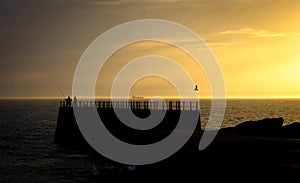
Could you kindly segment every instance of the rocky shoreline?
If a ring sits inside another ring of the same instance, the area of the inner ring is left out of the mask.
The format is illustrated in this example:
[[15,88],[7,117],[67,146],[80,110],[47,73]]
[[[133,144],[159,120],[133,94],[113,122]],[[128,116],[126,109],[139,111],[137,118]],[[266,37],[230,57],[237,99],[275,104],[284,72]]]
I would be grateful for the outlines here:
[[234,127],[230,127],[222,129],[221,130],[221,131],[225,131],[235,133],[242,135],[250,135],[266,137],[272,137],[293,138],[300,138],[300,122],[294,122],[288,125],[282,125],[284,124],[284,120],[281,116],[277,118],[266,118],[261,120],[253,121],[249,121],[243,122],[239,124]]
[[[56,143],[60,146],[66,146],[79,149],[88,153],[90,159],[95,165],[91,171],[91,181],[99,182],[104,180],[109,181],[132,181],[143,182],[147,176],[147,181],[168,180],[187,178],[186,180],[194,180],[209,176],[212,180],[221,175],[223,179],[231,181],[241,176],[247,180],[279,180],[277,179],[291,180],[299,176],[300,170],[300,122],[295,122],[285,126],[283,117],[275,118],[268,118],[255,121],[248,121],[240,123],[234,127],[224,128],[219,130],[216,137],[206,149],[199,151],[198,147],[203,131],[200,127],[200,123],[190,139],[180,150],[170,157],[162,161],[153,164],[136,166],[132,165],[126,165],[109,160],[92,149],[84,139],[78,128],[71,108],[62,108],[59,114],[56,135]],[[179,113],[172,111],[168,111],[169,118],[166,118],[163,124],[157,128],[157,131],[143,132],[132,131],[113,118],[113,111],[109,110],[99,112],[104,114],[103,119],[107,127],[111,127],[111,132],[121,139],[125,138],[127,142],[141,145],[146,142],[152,143],[163,138],[170,133],[169,127],[174,128],[173,121],[176,121]],[[139,114],[146,115],[145,111],[135,111]]]
[[[109,162],[116,165],[120,169],[114,169],[98,168],[98,174],[93,176],[97,181],[106,179],[120,181],[127,180],[139,182],[144,180],[147,176],[147,181],[170,180],[184,180],[189,181],[196,180],[200,180],[205,177],[212,181],[218,180],[244,182],[253,181],[268,181],[283,180],[286,182],[290,182],[299,176],[300,170],[300,139],[299,137],[300,123],[296,122],[289,125],[283,126],[283,118],[269,118],[256,121],[248,121],[231,128],[221,129],[212,143],[205,149],[201,151],[198,150],[199,141],[204,131],[197,131],[185,146],[172,156],[160,162],[150,165],[136,166],[124,165],[113,162]],[[102,163],[104,157],[100,157]]]

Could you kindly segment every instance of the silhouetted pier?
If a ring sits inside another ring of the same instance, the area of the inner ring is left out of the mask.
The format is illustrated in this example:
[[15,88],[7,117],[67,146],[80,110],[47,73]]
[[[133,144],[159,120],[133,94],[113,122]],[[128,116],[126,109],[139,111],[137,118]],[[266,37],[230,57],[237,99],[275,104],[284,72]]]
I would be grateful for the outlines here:
[[166,102],[162,101],[157,101],[135,100],[102,100],[98,101],[82,100],[78,100],[75,104],[73,101],[71,106],[67,105],[66,101],[60,101],[60,107],[95,107],[101,109],[109,109],[113,108],[120,109],[137,109],[156,110],[199,110],[199,101],[195,100],[189,100],[177,101],[171,100]]
[[[201,131],[199,101],[197,100],[184,100],[180,101],[172,100],[163,101],[147,100],[101,100],[97,101],[85,100],[81,100],[77,99],[76,102],[72,101],[71,103],[66,101],[60,101],[60,105],[58,115],[57,124],[54,142],[61,144],[86,144],[86,143],[78,127],[74,114],[73,108],[85,110],[96,108],[101,119],[104,124],[114,136],[133,144],[149,143],[153,143],[162,139],[172,132],[175,128],[181,115],[186,116],[193,116],[199,120],[195,131]],[[164,117],[160,123],[155,127],[149,130],[138,130],[130,128],[121,122],[115,113],[115,109],[125,112],[133,112],[137,117],[144,118],[148,117],[152,113],[157,113],[164,109],[166,112]]]

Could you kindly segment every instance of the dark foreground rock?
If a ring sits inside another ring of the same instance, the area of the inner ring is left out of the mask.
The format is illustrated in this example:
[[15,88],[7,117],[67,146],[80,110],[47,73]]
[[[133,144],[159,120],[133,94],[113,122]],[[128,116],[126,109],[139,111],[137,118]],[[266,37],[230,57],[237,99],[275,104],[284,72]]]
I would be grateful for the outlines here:
[[[177,152],[165,160],[153,164],[136,166],[123,164],[107,159],[95,151],[83,140],[79,130],[73,117],[70,118],[63,115],[73,115],[72,111],[65,111],[59,117],[55,142],[61,145],[70,145],[87,144],[80,147],[82,151],[86,151],[89,155],[88,156],[95,166],[91,168],[91,182],[142,182],[183,181],[187,182],[196,181],[214,181],[247,182],[251,181],[260,182],[264,181],[268,182],[281,180],[285,182],[291,182],[299,177],[300,171],[300,123],[295,122],[289,125],[283,126],[283,118],[271,118],[255,121],[248,121],[240,124],[235,127],[223,129],[219,131],[216,137],[208,147],[201,151],[197,148],[203,133],[199,127],[188,142]],[[170,113],[171,120],[165,120],[162,126],[158,126],[158,131],[149,133],[133,132],[126,129],[118,123],[110,127],[112,121],[110,111],[102,111],[108,122],[107,126],[112,128],[111,132],[119,138],[129,142],[143,145],[142,141],[146,139],[147,144],[152,143],[153,140],[158,141],[170,133],[164,131],[177,116],[177,114]]]
[[[135,166],[134,170],[125,168],[121,171],[108,171],[104,169],[100,169],[101,175],[96,176],[96,180],[127,180],[137,182],[173,181],[177,180],[192,181],[202,180],[211,181],[220,181],[243,182],[255,181],[256,182],[266,181],[268,182],[281,180],[285,182],[291,182],[300,175],[300,140],[299,136],[300,128],[300,123],[295,122],[289,125],[283,126],[283,118],[269,118],[261,120],[245,122],[233,128],[223,129],[219,131],[213,142],[205,149],[199,152],[198,147],[200,139],[203,134],[203,131],[196,132],[188,143],[181,149],[172,156],[160,162],[151,165]],[[116,163],[116,166],[127,166]]]
[[297,138],[299,139],[300,137],[300,122],[294,122],[288,125],[283,126],[281,130],[282,132],[282,134],[284,137]]
[[295,138],[300,138],[300,124],[299,122],[295,122],[291,124],[287,125],[283,125],[284,121],[285,120],[281,117],[277,118],[266,118],[261,120],[253,121],[249,121],[243,122],[239,124],[234,127],[231,127],[223,129],[220,131],[224,131],[236,133],[243,135],[250,135],[268,137],[274,137]]
[[283,124],[284,120],[282,117],[278,117],[280,118],[268,118],[256,121],[248,121],[238,124],[235,128],[239,130],[250,131],[260,131],[264,130],[266,132],[271,131],[275,131],[280,130]]
[[[129,170],[131,166],[119,164],[106,159],[104,160],[111,163],[116,167],[123,167],[121,171],[119,168],[113,169],[99,168],[99,174],[93,178],[98,181],[111,180],[122,181],[147,182],[183,180],[187,182],[204,180],[215,181],[247,182],[252,181],[256,182],[282,180],[286,182],[291,182],[300,175],[300,140],[288,138],[271,138],[241,135],[229,132],[221,131],[210,145],[205,149],[199,152],[198,145],[202,132],[193,137],[192,141],[172,156],[160,162],[154,164],[139,166]],[[92,159],[99,161],[98,168],[103,162],[103,157],[97,155]]]

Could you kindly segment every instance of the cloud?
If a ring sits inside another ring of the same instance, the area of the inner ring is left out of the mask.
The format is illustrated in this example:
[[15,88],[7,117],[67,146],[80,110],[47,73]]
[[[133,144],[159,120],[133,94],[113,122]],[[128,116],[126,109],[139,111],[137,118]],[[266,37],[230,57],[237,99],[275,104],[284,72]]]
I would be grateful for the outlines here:
[[256,37],[289,37],[296,34],[297,35],[300,33],[273,33],[267,30],[260,29],[246,28],[245,28],[243,29],[229,30],[220,32],[217,34],[226,35],[248,35]]

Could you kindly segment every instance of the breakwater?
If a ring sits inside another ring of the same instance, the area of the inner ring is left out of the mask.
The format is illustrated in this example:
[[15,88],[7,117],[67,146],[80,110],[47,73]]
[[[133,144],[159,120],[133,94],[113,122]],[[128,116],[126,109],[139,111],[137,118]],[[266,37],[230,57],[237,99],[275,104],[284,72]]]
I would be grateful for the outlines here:
[[[97,108],[99,116],[107,129],[116,137],[126,142],[133,144],[148,144],[158,142],[167,136],[175,129],[181,114],[190,115],[195,115],[199,116],[197,126],[195,131],[201,131],[199,104],[197,101],[171,101],[167,102],[149,101],[132,101],[134,100],[126,101],[111,101],[107,100],[105,101],[80,101],[72,102],[71,105],[66,103],[66,101],[60,101],[60,105],[58,113],[57,124],[55,135],[54,142],[58,144],[75,145],[83,145],[87,144],[78,127],[75,117],[73,107],[77,107],[79,109],[87,110],[90,108]],[[122,112],[133,112],[138,118],[146,118],[153,113],[165,110],[165,116],[159,124],[153,128],[148,130],[137,130],[129,127],[120,121],[114,110],[122,110]]]

